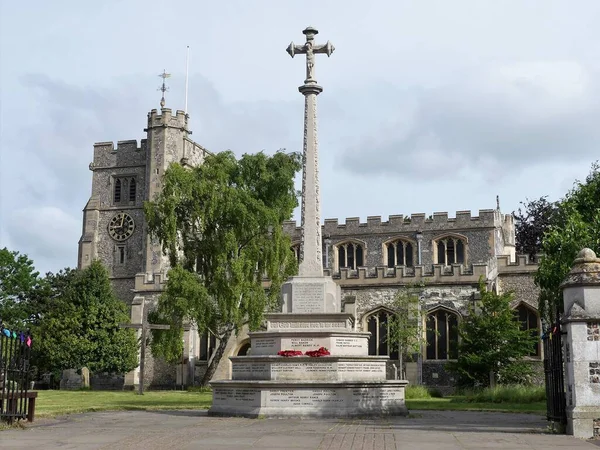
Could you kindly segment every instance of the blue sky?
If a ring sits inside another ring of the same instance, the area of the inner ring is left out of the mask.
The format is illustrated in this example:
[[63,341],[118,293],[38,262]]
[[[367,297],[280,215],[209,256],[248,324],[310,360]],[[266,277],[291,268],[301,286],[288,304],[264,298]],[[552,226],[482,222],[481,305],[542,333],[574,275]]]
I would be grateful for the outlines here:
[[0,0],[0,245],[28,254],[41,272],[75,266],[83,209],[91,190],[90,164],[94,142],[142,139],[148,110],[159,107],[158,75],[164,69],[172,73],[166,106],[183,110],[186,45],[191,46],[189,111],[194,140],[213,151],[231,149],[237,153],[301,149],[303,100],[297,89],[304,79],[303,57],[291,59],[285,50],[290,41],[303,42],[302,30],[309,25],[319,29],[318,43],[332,42],[337,49],[331,57],[317,56],[316,77],[325,90],[319,97],[319,123],[323,217],[327,218],[402,214],[484,209],[493,208],[498,194],[503,212],[513,212],[524,199],[548,195],[551,200],[561,198],[577,179],[583,179],[600,155],[600,29],[600,2],[591,1],[425,1],[326,1],[314,3],[271,1],[120,1],[86,2],[69,0],[14,2]]

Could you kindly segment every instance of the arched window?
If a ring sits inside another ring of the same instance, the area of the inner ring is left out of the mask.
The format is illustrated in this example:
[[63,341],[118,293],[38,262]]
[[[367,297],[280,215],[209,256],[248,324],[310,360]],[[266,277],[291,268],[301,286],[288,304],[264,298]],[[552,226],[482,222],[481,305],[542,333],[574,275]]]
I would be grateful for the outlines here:
[[134,176],[130,176],[126,177],[120,176],[122,177],[114,177],[113,188],[113,205],[128,205],[136,201],[137,188],[137,184],[136,180]]
[[135,202],[136,198],[136,183],[135,179],[132,178],[129,183],[129,201],[131,202]]
[[538,320],[538,316],[534,310],[526,305],[522,303],[515,309],[515,317],[520,323],[520,329],[523,331],[530,331],[531,335],[536,338],[529,356],[536,357],[540,356],[540,349]]
[[363,244],[356,242],[345,242],[337,245],[337,261],[339,269],[346,268],[354,270],[358,267],[364,266],[364,249]]
[[441,309],[440,309],[426,315],[426,358],[429,360],[438,360],[457,359],[458,353],[458,318],[457,314]]
[[456,236],[446,236],[448,237],[441,238],[434,241],[434,249],[436,256],[436,263],[439,264],[449,265],[454,264],[465,264],[466,260],[466,239]]
[[392,359],[398,360],[399,356],[398,349],[389,345],[388,340],[389,322],[390,312],[384,310],[380,310],[370,315],[366,320],[367,326],[367,331],[371,333],[369,340],[369,355],[380,356],[388,356]]
[[400,239],[386,243],[385,247],[387,254],[387,265],[389,269],[397,266],[403,266],[412,267],[414,258],[414,248],[413,243]]
[[217,340],[215,335],[207,331],[201,336],[200,341],[200,345],[199,360],[207,362],[211,359],[210,358],[216,349],[217,345]]
[[122,188],[121,183],[121,179],[117,179],[115,180],[114,189],[114,198],[113,202],[116,203],[120,203],[121,201],[121,190]]

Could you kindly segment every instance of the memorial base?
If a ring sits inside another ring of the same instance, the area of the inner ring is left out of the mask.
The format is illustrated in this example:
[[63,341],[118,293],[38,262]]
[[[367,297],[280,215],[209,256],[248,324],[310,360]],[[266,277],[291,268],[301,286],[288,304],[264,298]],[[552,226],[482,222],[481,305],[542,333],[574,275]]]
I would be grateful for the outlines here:
[[407,381],[363,382],[303,382],[285,383],[269,381],[234,381],[224,380],[211,382],[213,390],[213,403],[207,414],[214,416],[239,416],[252,418],[265,417],[273,418],[308,417],[371,417],[391,415],[404,416],[408,414],[404,394]]

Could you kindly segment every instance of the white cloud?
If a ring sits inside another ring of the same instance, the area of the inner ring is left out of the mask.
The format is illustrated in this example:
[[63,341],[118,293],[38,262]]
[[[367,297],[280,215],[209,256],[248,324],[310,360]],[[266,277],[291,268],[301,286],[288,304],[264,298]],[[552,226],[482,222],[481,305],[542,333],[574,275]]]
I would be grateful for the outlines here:
[[[386,102],[397,102],[399,118],[394,125],[369,130],[369,136],[350,149],[344,161],[344,166],[348,171],[364,173],[401,174],[420,178],[425,175],[447,180],[485,169],[492,170],[495,177],[502,177],[508,170],[515,171],[550,160],[567,161],[574,157],[592,158],[597,149],[600,131],[596,124],[600,121],[600,94],[596,76],[576,62],[560,62],[523,63],[495,66],[469,74],[462,74],[461,81],[436,88],[413,93],[417,104],[408,112],[402,94],[396,95]],[[364,148],[369,148],[370,159],[364,159]]]

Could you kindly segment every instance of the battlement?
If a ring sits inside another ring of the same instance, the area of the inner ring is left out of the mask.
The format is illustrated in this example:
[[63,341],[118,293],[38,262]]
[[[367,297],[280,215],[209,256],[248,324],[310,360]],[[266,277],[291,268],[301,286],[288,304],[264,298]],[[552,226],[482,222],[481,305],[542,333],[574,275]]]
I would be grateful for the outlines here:
[[[497,209],[479,210],[479,216],[472,216],[471,211],[457,211],[454,218],[448,216],[448,212],[436,212],[428,217],[423,213],[416,213],[409,216],[399,215],[390,215],[387,221],[382,221],[381,216],[368,216],[366,222],[360,222],[360,218],[356,217],[347,218],[344,223],[339,223],[338,219],[325,219],[322,229],[323,235],[386,233],[395,232],[416,232],[461,229],[501,227],[505,220]],[[284,231],[291,235],[298,233],[301,227],[294,221],[285,221],[284,226]]]
[[188,116],[183,110],[177,110],[174,116],[170,108],[162,108],[160,115],[156,109],[152,109],[148,115],[148,129],[159,127],[170,127],[177,128],[188,131]]
[[105,142],[98,142],[94,144],[94,152],[93,161],[89,168],[92,170],[99,168],[104,168],[120,166],[124,167],[127,166],[144,165],[146,156],[147,143],[147,139],[141,139],[139,147],[137,140],[129,140],[117,141],[116,147],[113,141]]
[[161,292],[166,286],[167,279],[167,274],[162,272],[153,273],[140,273],[136,274],[135,279],[135,285],[134,290],[136,293],[141,292]]
[[[516,262],[511,262],[509,256],[497,256],[497,268],[499,274],[510,274],[529,273],[533,273],[537,271],[539,267],[539,262],[533,262],[529,260],[529,255],[516,255]],[[543,258],[543,255],[537,255],[536,258],[539,261]]]

